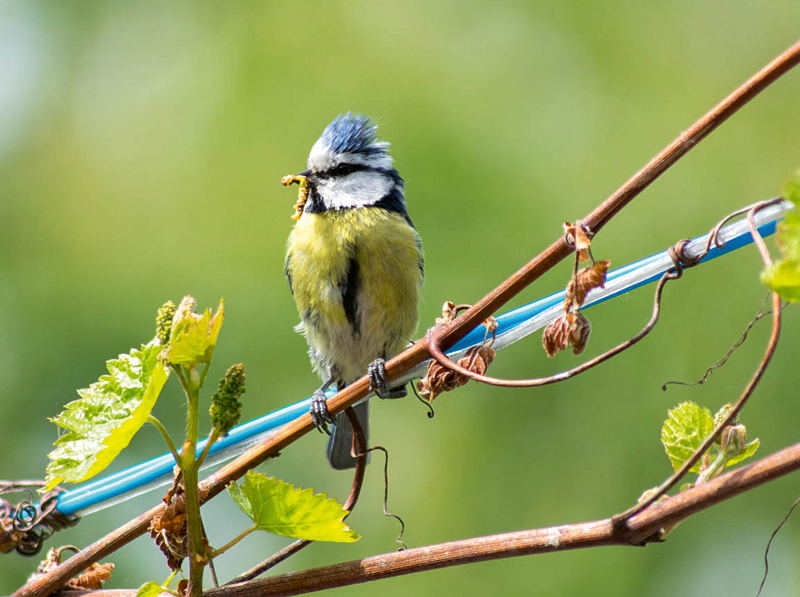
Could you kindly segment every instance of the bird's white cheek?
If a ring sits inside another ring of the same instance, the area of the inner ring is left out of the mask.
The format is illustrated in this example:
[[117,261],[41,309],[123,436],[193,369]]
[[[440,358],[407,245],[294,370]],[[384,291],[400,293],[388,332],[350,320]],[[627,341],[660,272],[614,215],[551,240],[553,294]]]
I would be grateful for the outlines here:
[[389,178],[379,173],[373,172],[358,172],[346,177],[327,181],[318,186],[318,190],[328,207],[332,209],[339,209],[368,206],[375,203],[389,193],[393,184]]

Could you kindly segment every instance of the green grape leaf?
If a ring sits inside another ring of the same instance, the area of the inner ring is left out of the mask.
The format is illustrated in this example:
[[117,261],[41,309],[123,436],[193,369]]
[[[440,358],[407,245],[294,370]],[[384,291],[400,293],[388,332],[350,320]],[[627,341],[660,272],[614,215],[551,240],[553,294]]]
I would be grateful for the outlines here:
[[[778,223],[777,228],[777,245],[782,255],[785,259],[795,261],[800,260],[800,213],[797,208],[787,214],[784,220]],[[800,197],[796,197],[796,201],[800,202]]]
[[757,438],[746,444],[742,452],[738,455],[728,460],[725,464],[726,467],[728,467],[738,463],[754,455],[757,450],[760,446],[760,440]]
[[[777,225],[777,244],[783,258],[765,270],[761,275],[761,281],[784,299],[793,302],[800,302],[800,212],[796,209],[786,215],[784,220]],[[800,170],[798,170],[786,184],[781,195],[786,199],[793,202],[796,206],[800,206]]]
[[761,277],[761,282],[779,294],[782,298],[791,302],[800,302],[800,260],[782,260],[777,262],[762,272]]
[[[674,470],[678,470],[691,456],[703,442],[714,430],[713,417],[709,409],[702,407],[691,401],[687,401],[668,411],[668,416],[662,427],[661,440],[667,454],[673,466]],[[699,473],[700,465],[698,461],[689,471]]]
[[153,581],[150,581],[140,586],[138,590],[137,589],[136,597],[158,597],[161,593],[165,592],[165,589],[157,583]]
[[313,490],[296,488],[291,484],[250,470],[244,477],[242,485],[233,482],[228,487],[231,496],[240,509],[255,522],[258,528],[279,535],[308,540],[336,542],[356,542],[360,537],[341,520],[349,513],[334,499],[329,499],[326,494],[313,494]]
[[68,403],[61,414],[51,420],[67,431],[53,444],[58,447],[49,454],[50,462],[47,468],[46,491],[64,481],[79,482],[90,478],[106,468],[129,443],[134,435],[146,421],[168,377],[168,369],[157,358],[163,347],[154,341],[106,363],[109,372],[87,388],[79,390],[80,399]]
[[210,363],[224,317],[222,300],[217,311],[212,317],[212,309],[207,309],[203,314],[199,314],[194,311],[196,304],[192,297],[188,296],[183,299],[174,316],[173,320],[169,346],[166,353],[166,357],[170,364],[191,367],[201,363]]
[[781,196],[785,199],[790,201],[796,205],[794,206],[800,206],[800,169],[797,169],[790,177],[785,184],[781,192]]

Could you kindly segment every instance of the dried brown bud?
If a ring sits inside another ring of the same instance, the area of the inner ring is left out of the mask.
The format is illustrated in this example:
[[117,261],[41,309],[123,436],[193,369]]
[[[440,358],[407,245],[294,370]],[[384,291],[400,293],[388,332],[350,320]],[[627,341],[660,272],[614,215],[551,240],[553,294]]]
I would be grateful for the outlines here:
[[570,320],[569,343],[573,348],[573,353],[576,355],[581,354],[587,345],[591,329],[591,325],[588,319],[579,312],[567,314],[567,316]]
[[583,305],[587,294],[591,290],[595,288],[603,288],[606,280],[606,275],[610,262],[606,260],[597,262],[580,270],[568,286],[566,292],[567,296],[565,304],[570,304],[574,301],[579,306]]
[[585,349],[591,330],[590,322],[579,312],[568,312],[563,314],[545,328],[543,335],[543,346],[549,358],[570,346],[572,346],[574,355],[580,354]]
[[[484,374],[496,355],[496,351],[487,346],[479,345],[472,347],[466,351],[465,355],[458,361],[458,365],[480,375]],[[467,378],[464,378],[464,382],[461,385],[466,382]]]
[[[91,563],[83,572],[69,580],[64,587],[67,589],[82,590],[91,589],[102,589],[103,582],[109,578],[114,567],[114,563]],[[36,572],[30,577],[33,579],[48,573],[61,564],[62,558],[62,554],[66,551],[80,552],[78,548],[72,545],[65,545],[58,548],[53,548],[49,549],[44,560],[40,562]]]
[[429,361],[426,375],[417,383],[417,388],[421,396],[429,401],[433,401],[437,396],[443,392],[452,390],[466,383],[467,379],[448,369],[434,360]]
[[430,384],[430,378],[426,375],[416,383],[417,390],[421,397],[426,399],[430,402],[438,395],[433,392],[433,389]]
[[543,346],[549,358],[553,357],[568,346],[569,326],[567,319],[567,313],[560,316],[554,321],[546,327],[543,333]]
[[149,527],[149,533],[167,559],[167,564],[172,571],[180,569],[183,559],[188,556],[188,531],[184,488],[181,484],[174,484],[163,499],[166,504],[166,508],[154,516]]
[[[434,360],[428,362],[427,374],[417,383],[417,390],[423,398],[432,401],[441,393],[453,390],[467,383],[469,378],[443,366]],[[485,373],[497,353],[492,348],[482,345],[478,345],[470,348],[456,364],[480,375]]]
[[493,337],[498,327],[498,323],[494,317],[490,316],[490,317],[486,319],[483,323],[489,333],[493,335]]
[[109,579],[115,565],[112,563],[106,563],[102,564],[94,563],[84,570],[84,572],[68,581],[66,588],[78,590],[95,590],[102,589],[103,583]]
[[442,308],[442,316],[435,320],[436,325],[443,325],[448,323],[455,319],[457,312],[456,306],[453,302],[449,301],[445,301]]
[[587,262],[590,258],[589,249],[590,251],[591,240],[580,221],[579,221],[574,224],[567,222],[564,223],[564,232],[573,240],[575,250],[578,254],[580,262]]

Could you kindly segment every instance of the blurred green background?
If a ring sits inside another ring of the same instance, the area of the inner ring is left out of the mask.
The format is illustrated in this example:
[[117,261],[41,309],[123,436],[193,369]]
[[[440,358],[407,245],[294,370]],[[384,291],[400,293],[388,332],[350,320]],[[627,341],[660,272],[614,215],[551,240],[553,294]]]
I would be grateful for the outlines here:
[[[727,3],[705,0],[646,3],[621,0],[601,2],[5,2],[0,3],[0,368],[2,478],[41,478],[57,431],[46,419],[104,372],[103,361],[153,337],[155,311],[164,301],[192,293],[204,307],[224,298],[227,312],[211,379],[240,360],[248,368],[247,419],[306,397],[317,387],[281,266],[296,191],[279,186],[281,175],[303,170],[309,148],[334,116],[349,109],[375,116],[405,179],[411,214],[425,242],[426,275],[419,334],[439,315],[442,301],[474,302],[558,237],[563,221],[582,217],[712,105],[798,38],[800,5],[796,0]],[[762,352],[769,324],[756,326],[750,339],[704,387],[660,389],[667,379],[695,380],[734,343],[763,301],[757,253],[750,248],[695,270],[666,289],[663,321],[647,340],[603,367],[555,387],[516,391],[470,385],[438,399],[433,421],[415,399],[373,404],[373,438],[390,450],[390,509],[404,518],[408,546],[607,517],[627,507],[671,470],[658,438],[667,409],[689,398],[715,409],[738,396]],[[761,580],[765,543],[800,490],[800,477],[790,476],[698,514],[658,545],[596,549],[468,565],[343,589],[342,595],[542,594],[575,595],[752,595]],[[800,71],[790,73],[701,144],[613,221],[594,242],[594,256],[623,265],[711,227],[721,216],[748,203],[773,196],[800,161]],[[750,433],[762,440],[761,456],[798,441],[798,313],[788,309],[780,351],[743,417]],[[282,572],[394,551],[397,524],[381,515],[383,483],[379,458],[374,458],[359,506],[350,521],[364,539],[355,545],[313,545],[275,571]],[[313,432],[260,470],[344,499],[350,475],[330,471],[323,456],[324,438]],[[588,311],[594,333],[586,355],[594,355],[636,332],[650,315],[651,288]],[[800,520],[791,520],[773,544],[766,596],[800,592]],[[115,554],[112,587],[130,587],[167,577],[165,562],[149,539],[142,538]],[[578,361],[570,354],[548,361],[536,336],[500,354],[492,374],[526,378],[568,368]],[[48,543],[85,545],[156,503],[155,493],[91,516]],[[220,546],[247,523],[224,495],[203,509],[210,539]],[[225,580],[288,543],[262,534],[217,563]],[[36,566],[36,559],[0,555],[0,595],[15,590]],[[119,468],[164,451],[155,428],[146,427],[114,466]],[[156,413],[178,437],[184,426],[183,397],[171,381]],[[563,288],[571,269],[566,263],[520,295],[511,307]]]

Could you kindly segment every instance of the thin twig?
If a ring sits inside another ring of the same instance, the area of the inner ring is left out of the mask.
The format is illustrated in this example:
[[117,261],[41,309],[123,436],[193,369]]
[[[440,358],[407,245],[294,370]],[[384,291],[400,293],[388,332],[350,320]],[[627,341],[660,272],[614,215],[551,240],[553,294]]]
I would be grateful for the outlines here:
[[[765,352],[755,372],[740,396],[727,415],[688,460],[663,483],[647,498],[624,512],[614,517],[615,523],[621,526],[632,516],[640,512],[655,502],[678,483],[680,479],[688,473],[695,464],[712,445],[725,427],[729,425],[735,419],[750,397],[758,384],[775,351],[780,334],[781,320],[781,300],[779,294],[772,292],[772,328]],[[748,212],[748,221],[752,237],[766,267],[770,266],[772,262],[770,255],[753,219],[753,215],[761,206],[757,205]]]
[[[621,210],[678,160],[737,111],[800,61],[800,40],[752,76],[671,143],[586,217],[581,221],[595,234]],[[441,346],[446,350],[524,289],[570,254],[570,247],[563,236],[450,324],[442,335]],[[97,561],[146,532],[150,519],[165,507],[160,504],[97,541],[48,573],[27,584],[14,593],[14,597],[43,597],[58,589],[89,564]],[[222,492],[227,485],[304,435],[314,428],[310,415],[304,414],[218,471],[201,484],[201,500],[205,501]],[[431,357],[423,339],[386,363],[386,381],[392,381]],[[369,379],[366,375],[339,392],[327,401],[327,409],[333,416],[371,393]]]
[[[771,310],[765,312],[764,309],[771,293],[767,292],[761,307],[754,318],[750,321],[742,335],[720,359],[713,365],[707,368],[702,378],[694,382],[674,381],[667,381],[662,386],[662,390],[666,391],[668,385],[679,385],[689,387],[705,384],[713,372],[726,364],[736,350],[747,340],[749,333],[756,323],[766,316],[771,314]],[[782,307],[783,309],[789,304],[785,303]]]
[[402,518],[388,510],[389,484],[388,462],[389,456],[388,450],[382,446],[374,446],[366,451],[368,452],[379,451],[383,453],[384,459],[384,479],[383,514],[386,517],[395,519],[400,524],[400,531],[395,541],[400,545],[400,550],[404,550],[408,547],[402,540],[405,530],[405,524]]
[[769,562],[768,557],[771,545],[777,534],[788,520],[794,510],[800,502],[800,496],[794,502],[783,519],[771,535],[765,550],[764,557],[765,569],[763,577],[756,597],[761,595],[769,573]]

